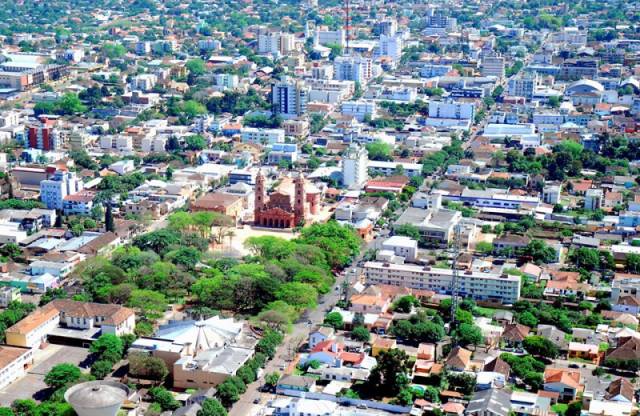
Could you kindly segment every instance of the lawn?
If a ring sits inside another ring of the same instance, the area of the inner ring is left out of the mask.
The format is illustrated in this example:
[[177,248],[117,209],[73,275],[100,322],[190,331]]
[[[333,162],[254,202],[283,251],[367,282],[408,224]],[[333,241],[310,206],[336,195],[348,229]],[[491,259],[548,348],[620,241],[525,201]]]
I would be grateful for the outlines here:
[[568,405],[564,403],[557,403],[551,407],[552,411],[559,415],[564,415],[567,409],[568,409]]

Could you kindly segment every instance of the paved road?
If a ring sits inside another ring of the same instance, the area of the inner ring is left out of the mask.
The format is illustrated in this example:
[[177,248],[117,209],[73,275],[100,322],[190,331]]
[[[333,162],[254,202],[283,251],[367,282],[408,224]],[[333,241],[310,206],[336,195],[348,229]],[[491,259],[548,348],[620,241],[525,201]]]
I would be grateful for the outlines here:
[[[281,374],[293,371],[294,367],[293,360],[300,345],[304,343],[312,326],[322,322],[328,309],[332,308],[340,300],[342,284],[347,278],[351,286],[359,272],[354,273],[355,265],[362,259],[362,255],[369,249],[380,245],[380,241],[387,237],[385,233],[385,237],[379,236],[364,247],[359,257],[354,260],[354,266],[348,267],[343,274],[336,277],[336,283],[331,292],[323,296],[318,307],[308,312],[300,322],[296,323],[290,333],[286,335],[285,339],[276,352],[274,359],[268,362],[262,377],[248,386],[247,390],[229,411],[229,416],[246,416],[259,415],[265,408],[265,402],[274,395],[260,392],[259,388],[264,384],[264,375],[277,371]],[[260,399],[260,404],[254,404],[255,399]],[[340,290],[335,290],[336,286]],[[308,324],[309,320],[313,324]]]

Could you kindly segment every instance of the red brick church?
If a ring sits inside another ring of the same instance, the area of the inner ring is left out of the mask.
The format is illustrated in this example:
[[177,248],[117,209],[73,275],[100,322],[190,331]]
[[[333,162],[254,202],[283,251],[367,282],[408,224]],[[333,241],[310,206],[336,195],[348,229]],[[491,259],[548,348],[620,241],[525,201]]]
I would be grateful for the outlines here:
[[308,220],[310,216],[318,214],[321,197],[320,191],[312,184],[307,182],[300,172],[295,178],[283,177],[273,193],[266,195],[264,176],[259,172],[256,178],[256,183],[254,217],[254,225],[272,228],[292,228],[303,223]]

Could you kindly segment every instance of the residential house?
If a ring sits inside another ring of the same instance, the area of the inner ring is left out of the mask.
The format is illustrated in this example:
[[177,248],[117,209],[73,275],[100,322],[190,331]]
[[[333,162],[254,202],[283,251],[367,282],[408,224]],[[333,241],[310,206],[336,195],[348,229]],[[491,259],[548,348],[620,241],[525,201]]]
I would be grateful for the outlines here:
[[574,400],[581,391],[583,391],[584,387],[581,383],[581,375],[579,371],[555,368],[547,368],[544,373],[544,391],[558,392],[559,396],[559,401],[566,402]]
[[509,416],[511,410],[510,393],[502,389],[488,389],[475,392],[468,404],[464,415],[473,416]]
[[312,377],[308,377],[295,375],[286,375],[281,377],[276,386],[276,391],[279,392],[289,390],[297,391],[302,392],[308,392],[312,390],[315,385],[316,379]]
[[568,359],[576,359],[589,361],[598,366],[605,353],[599,351],[599,345],[574,342],[570,342],[568,349]]
[[372,345],[371,356],[376,357],[382,352],[391,350],[396,348],[396,340],[394,339],[379,337],[378,336]]
[[453,371],[458,371],[460,372],[468,370],[470,368],[472,352],[456,345],[451,351],[447,357],[445,361],[445,367]]
[[621,312],[628,313],[634,315],[638,315],[640,312],[640,300],[634,296],[629,295],[625,295],[620,297],[616,303],[612,306],[612,310],[617,312]]
[[635,402],[635,388],[632,383],[625,378],[621,377],[610,383],[606,390],[605,396],[605,400],[611,401],[633,403]]
[[514,348],[522,348],[522,344],[525,338],[528,336],[531,329],[530,327],[520,324],[510,324],[506,325],[502,334],[502,338],[507,346]]
[[321,326],[310,332],[308,344],[310,349],[313,349],[320,343],[334,338],[335,330],[331,327]]
[[494,251],[497,253],[502,253],[507,252],[514,253],[519,250],[525,248],[529,244],[530,240],[529,237],[512,234],[507,234],[493,240]]

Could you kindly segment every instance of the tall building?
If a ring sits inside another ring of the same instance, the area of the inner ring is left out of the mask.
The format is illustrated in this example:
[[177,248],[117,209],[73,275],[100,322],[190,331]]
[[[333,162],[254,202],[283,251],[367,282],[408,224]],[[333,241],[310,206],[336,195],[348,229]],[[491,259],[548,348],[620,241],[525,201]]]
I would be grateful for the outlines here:
[[366,182],[368,178],[368,172],[367,168],[368,162],[368,154],[367,149],[356,144],[352,144],[347,151],[343,158],[342,166],[343,184],[345,187],[352,188],[361,188]]
[[46,151],[59,149],[62,146],[60,134],[54,126],[54,122],[45,118],[42,118],[40,123],[28,126],[27,131],[27,147]]
[[310,88],[302,80],[295,80],[289,77],[283,77],[280,81],[273,85],[272,90],[272,104],[275,112],[285,118],[295,118],[304,115],[307,110],[307,104],[309,100],[309,96]]
[[258,33],[258,53],[263,54],[286,55],[294,49],[295,41],[294,34],[286,33],[279,31],[271,31],[265,28],[261,28]]
[[334,61],[333,67],[334,71],[334,79],[342,81],[353,81],[365,85],[373,76],[373,65],[371,59],[358,56],[344,56],[342,57],[337,57]]
[[504,78],[505,74],[505,60],[503,57],[496,54],[488,54],[482,58],[481,65],[481,74],[484,76],[494,76],[500,78]]
[[45,204],[48,209],[63,209],[63,204],[64,198],[68,195],[75,194],[83,190],[83,183],[81,179],[77,177],[75,172],[60,171],[59,169],[51,179],[41,181],[40,186],[40,195],[41,201]]
[[342,115],[355,117],[359,121],[363,122],[366,118],[375,119],[377,116],[377,106],[375,101],[371,100],[357,100],[353,101],[344,101],[341,106],[341,111]]
[[391,36],[386,35],[382,34],[379,40],[379,56],[386,56],[390,57],[393,61],[397,63],[400,59],[402,55],[403,46],[403,42],[402,37],[396,34]]
[[508,94],[511,96],[524,97],[528,99],[532,98],[538,84],[538,74],[534,72],[535,73],[528,73],[518,77],[510,79],[508,85]]

